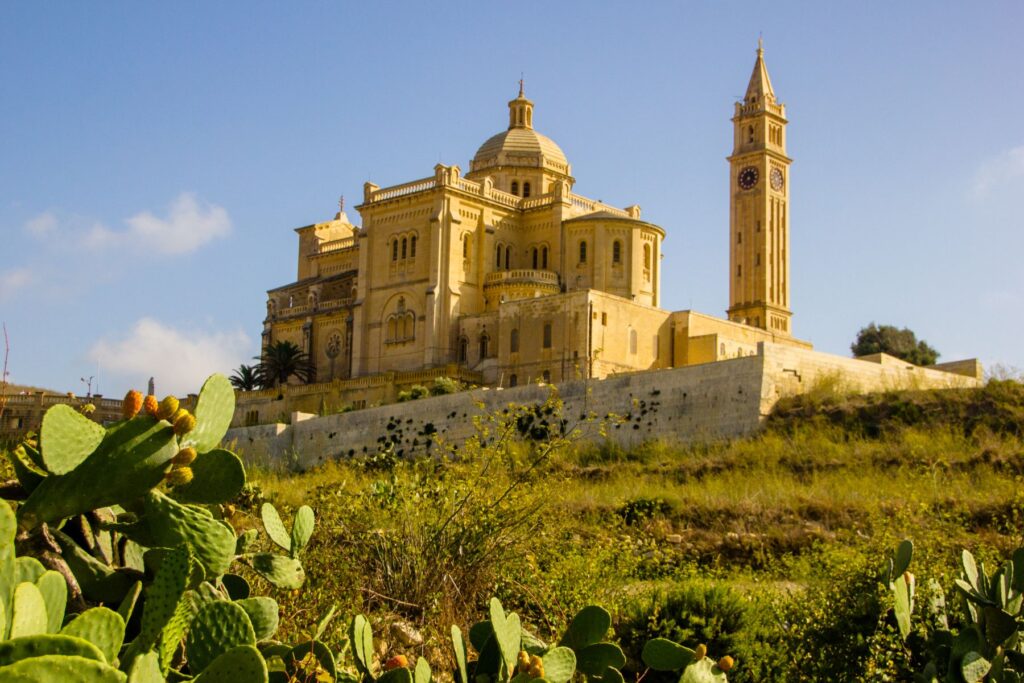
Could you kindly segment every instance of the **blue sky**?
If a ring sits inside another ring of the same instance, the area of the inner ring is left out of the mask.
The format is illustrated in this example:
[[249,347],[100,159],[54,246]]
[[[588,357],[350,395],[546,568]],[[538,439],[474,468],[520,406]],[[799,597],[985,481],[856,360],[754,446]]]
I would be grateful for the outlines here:
[[160,391],[193,392],[210,370],[228,371],[257,353],[267,290],[295,279],[295,227],[330,218],[342,193],[355,205],[367,179],[384,186],[428,176],[438,161],[464,167],[485,138],[503,129],[521,71],[535,108],[535,127],[561,144],[573,166],[578,193],[618,205],[641,204],[645,218],[667,229],[663,304],[721,315],[727,305],[728,173],[732,104],[745,90],[760,32],[776,94],[788,106],[791,174],[792,288],[795,333],[825,351],[845,354],[857,330],[871,321],[909,326],[951,360],[975,355],[987,363],[1024,368],[1023,268],[1024,112],[1019,35],[1024,19],[1022,2],[772,3],[710,2],[320,3],[75,3],[70,1],[0,5],[0,316],[11,337],[11,379],[84,394],[81,378],[97,374],[101,393],[115,396],[155,375]]

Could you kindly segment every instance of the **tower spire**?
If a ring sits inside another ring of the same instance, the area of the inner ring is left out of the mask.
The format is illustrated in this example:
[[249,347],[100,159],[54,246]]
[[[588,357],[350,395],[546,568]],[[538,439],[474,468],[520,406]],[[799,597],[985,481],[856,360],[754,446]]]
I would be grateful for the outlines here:
[[767,100],[774,103],[775,96],[764,60],[763,38],[759,37],[758,41],[757,56],[744,99],[744,104],[751,104]]
[[518,128],[523,128],[532,129],[533,102],[526,98],[524,92],[524,81],[521,77],[519,81],[519,92],[517,97],[508,103],[509,109],[509,129]]

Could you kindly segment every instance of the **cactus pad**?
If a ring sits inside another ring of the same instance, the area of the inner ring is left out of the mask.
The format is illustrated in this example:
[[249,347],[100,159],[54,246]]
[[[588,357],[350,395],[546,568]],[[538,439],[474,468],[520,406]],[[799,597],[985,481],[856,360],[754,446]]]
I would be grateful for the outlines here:
[[626,659],[624,654],[618,645],[608,642],[599,642],[587,646],[577,653],[577,665],[579,670],[589,676],[599,677],[603,675],[608,667],[619,669],[625,665]]
[[551,683],[567,683],[572,677],[576,668],[576,655],[569,647],[559,646],[552,649],[542,656],[544,678]]
[[18,511],[19,524],[26,529],[101,507],[109,506],[138,498],[146,491],[160,483],[167,463],[177,451],[172,429],[165,423],[141,417],[111,427],[99,447],[83,462],[69,473],[59,476],[49,476],[42,480]]
[[357,670],[366,677],[373,678],[372,667],[374,653],[373,646],[372,628],[366,618],[362,614],[357,614],[351,623],[349,635],[354,660]]
[[165,678],[161,672],[158,655],[155,651],[150,651],[135,658],[130,667],[128,673],[128,683],[165,683]]
[[195,409],[195,427],[184,437],[182,446],[194,446],[199,453],[204,453],[218,447],[229,426],[234,413],[235,401],[234,390],[229,380],[221,374],[213,374],[204,383],[200,391]]
[[51,533],[61,549],[63,558],[75,576],[84,595],[90,601],[114,603],[122,600],[139,576],[133,572],[113,570],[86,552],[71,538],[59,531],[51,529]]
[[206,510],[183,505],[157,491],[149,491],[144,500],[144,513],[146,524],[157,545],[164,547],[175,547],[186,544],[192,552],[195,559],[204,570],[206,578],[211,580],[225,572],[233,561],[236,541],[233,530],[225,523],[213,519]]
[[[278,628],[279,620],[279,608],[277,603],[273,598],[261,596],[236,600],[235,604],[242,608],[248,616],[252,625],[257,642],[271,638]],[[332,676],[336,675],[332,671]]]
[[193,620],[189,633],[187,647],[190,671],[194,674],[199,674],[216,659],[221,655],[238,646],[255,645],[256,639],[252,624],[244,609],[233,602],[217,601],[204,604]]
[[141,630],[138,640],[143,650],[151,649],[156,643],[162,631],[175,612],[176,607],[184,594],[190,572],[191,559],[187,548],[181,547],[168,552],[146,593]]
[[[47,474],[35,464],[33,458],[28,454],[35,451],[28,446],[23,444],[14,449],[6,451],[8,458],[11,463],[18,481],[27,492],[31,493]],[[37,454],[35,459],[40,459]]]
[[48,618],[45,601],[39,589],[32,583],[25,582],[18,585],[15,590],[9,637],[14,638],[44,634],[48,631]]
[[249,646],[238,646],[222,654],[207,667],[197,678],[193,679],[195,683],[235,683],[244,681],[246,683],[266,683],[268,679],[268,672],[266,662],[255,647]]
[[291,538],[283,523],[277,510],[271,503],[264,503],[261,507],[261,517],[266,532],[272,541],[286,551],[291,551]]
[[15,638],[0,643],[0,668],[21,660],[46,655],[74,655],[105,663],[108,661],[100,650],[93,644],[82,639],[66,635],[44,634]]
[[386,672],[376,680],[376,683],[413,683],[412,675],[409,669],[405,667],[399,667]]
[[20,661],[4,667],[0,667],[0,680],[21,683],[52,683],[57,680],[63,683],[123,683],[127,680],[125,674],[106,664],[85,657],[69,655],[45,655]]
[[4,615],[4,619],[0,621],[0,640],[6,637],[13,604],[13,595],[15,586],[16,562],[14,540],[17,530],[16,518],[7,501],[0,501],[0,607]]
[[86,417],[67,404],[57,404],[47,410],[43,418],[40,433],[41,452],[46,469],[53,474],[59,475],[66,474],[74,469],[93,453],[103,440],[106,430],[100,425]]
[[221,583],[228,595],[233,600],[242,600],[248,598],[251,593],[251,588],[247,580],[236,574],[228,573],[221,576]]
[[648,667],[657,671],[676,671],[682,669],[694,659],[694,651],[665,638],[654,638],[646,643],[643,649],[641,658]]
[[432,671],[426,658],[421,656],[418,659],[414,672],[414,683],[430,683],[432,679]]
[[460,629],[456,625],[452,625],[451,630],[451,636],[453,644],[459,679],[457,683],[469,683],[467,672],[467,654],[464,640]]
[[573,618],[559,644],[570,648],[579,654],[582,649],[590,645],[601,642],[611,625],[611,618],[609,613],[601,607],[592,605],[583,608]]
[[182,502],[209,504],[224,503],[234,499],[242,489],[245,483],[245,471],[242,462],[238,456],[226,450],[215,449],[196,457],[190,466],[194,477],[187,483],[177,486],[174,492],[174,498]]
[[680,678],[679,683],[726,683],[727,679],[726,675],[716,664],[712,659],[706,657],[688,665]]
[[305,578],[303,567],[297,560],[287,557],[266,553],[261,553],[245,559],[252,568],[278,588],[291,590],[299,588],[303,585]]
[[235,551],[237,555],[246,554],[255,544],[258,539],[258,531],[255,529],[248,529],[237,537]]
[[514,612],[506,616],[500,601],[496,598],[492,598],[490,602],[490,622],[507,672],[511,673],[515,667],[518,653],[521,646],[521,626],[519,617]]
[[321,667],[331,676],[332,680],[338,677],[335,659],[329,648],[322,641],[307,641],[297,645],[282,657],[285,663],[288,675],[295,676],[297,668],[296,664],[312,653]]
[[290,540],[291,540],[291,556],[297,558],[299,554],[305,547],[308,543],[312,535],[315,522],[314,512],[309,506],[303,505],[296,511],[293,522]]
[[60,630],[60,634],[77,637],[87,641],[99,648],[108,662],[114,662],[123,643],[125,634],[125,623],[119,614],[105,607],[95,607],[85,611],[68,623]]
[[36,558],[27,556],[16,558],[16,569],[15,578],[16,584],[24,582],[35,583],[38,579],[45,572],[45,568]]
[[55,633],[59,631],[63,620],[66,606],[68,589],[66,580],[58,571],[47,570],[36,580],[36,585],[44,599],[47,613],[47,633]]
[[118,613],[126,624],[130,621],[142,590],[143,586],[141,581],[136,581],[132,586],[118,607]]

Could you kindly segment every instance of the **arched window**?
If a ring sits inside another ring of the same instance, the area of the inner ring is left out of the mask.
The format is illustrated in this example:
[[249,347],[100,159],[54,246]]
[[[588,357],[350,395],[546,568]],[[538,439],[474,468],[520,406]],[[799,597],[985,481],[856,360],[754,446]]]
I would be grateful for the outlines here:
[[516,387],[518,383],[518,379],[516,374],[512,374],[509,378],[509,386],[512,387]]
[[495,268],[500,270],[501,266],[503,248],[500,243],[496,245],[495,258]]
[[587,245],[586,241],[581,241],[579,244],[579,263],[583,264],[587,262]]
[[542,263],[541,268],[546,270],[548,267],[548,249],[545,245],[542,249]]
[[392,243],[392,261],[398,261],[398,252],[399,244],[396,238]]
[[515,353],[519,352],[519,330],[515,328],[511,330],[510,337],[510,352]]
[[464,259],[469,259],[469,234],[463,236],[462,255]]
[[651,248],[649,244],[645,244],[643,250],[644,268],[650,269],[651,252]]
[[636,329],[631,329],[629,332],[629,350],[630,354],[637,354],[638,340],[638,335]]
[[511,268],[511,249],[508,245],[505,249],[505,269],[508,270]]
[[539,252],[536,247],[532,249],[532,268],[536,270],[538,268],[539,258]]
[[544,370],[542,374],[543,381],[547,383],[551,381],[551,375],[549,370]]
[[621,243],[618,239],[613,242],[612,256],[612,260],[613,264],[620,264],[622,259],[622,253],[621,255],[622,247]]
[[416,250],[417,236],[413,235],[410,239],[410,258],[415,258],[416,254]]
[[543,349],[550,349],[552,346],[552,327],[551,323],[544,323],[543,328]]
[[402,238],[401,243],[401,258],[403,259],[407,258],[407,238]]
[[487,358],[489,354],[489,345],[490,339],[486,332],[481,335],[479,341],[479,355],[481,360]]
[[397,320],[394,316],[388,318],[387,325],[387,341],[395,341],[398,337],[398,329]]
[[529,182],[524,182],[523,187],[523,197],[529,197],[531,194],[531,187]]
[[458,347],[458,362],[464,363],[468,361],[468,347],[469,343],[468,339],[464,336],[459,338]]
[[754,136],[754,127],[752,126],[748,126],[748,143],[752,143],[755,141]]
[[511,186],[511,193],[515,195],[519,195],[519,185],[518,181],[512,181]]

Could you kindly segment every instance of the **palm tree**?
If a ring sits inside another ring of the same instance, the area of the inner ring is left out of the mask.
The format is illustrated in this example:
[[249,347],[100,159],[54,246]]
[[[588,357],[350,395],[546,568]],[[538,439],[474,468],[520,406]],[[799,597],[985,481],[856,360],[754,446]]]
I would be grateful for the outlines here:
[[255,391],[263,387],[260,375],[260,370],[258,365],[249,365],[241,364],[235,371],[233,375],[229,378],[234,388],[240,391]]
[[280,341],[271,344],[264,350],[262,356],[254,358],[259,361],[258,372],[262,386],[272,387],[287,382],[290,377],[295,376],[300,382],[308,383],[314,380],[315,370],[308,355],[292,342],[288,341]]

